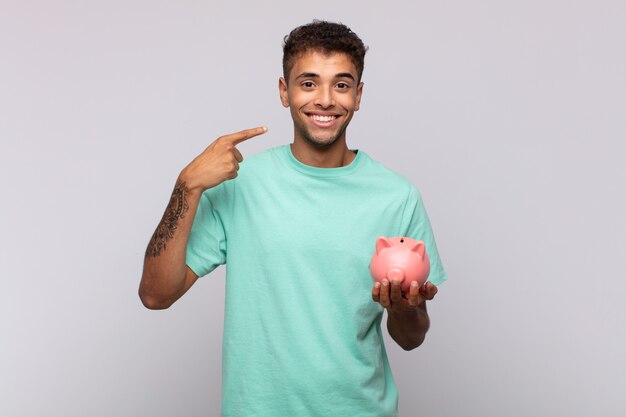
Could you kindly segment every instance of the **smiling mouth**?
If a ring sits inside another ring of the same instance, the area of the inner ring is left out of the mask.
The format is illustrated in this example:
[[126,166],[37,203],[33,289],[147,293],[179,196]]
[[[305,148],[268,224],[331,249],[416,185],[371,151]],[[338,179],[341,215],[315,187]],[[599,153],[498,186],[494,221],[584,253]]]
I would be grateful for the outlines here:
[[339,117],[336,115],[323,115],[311,114],[307,114],[308,118],[312,120],[313,121],[320,123],[331,123],[337,119]]

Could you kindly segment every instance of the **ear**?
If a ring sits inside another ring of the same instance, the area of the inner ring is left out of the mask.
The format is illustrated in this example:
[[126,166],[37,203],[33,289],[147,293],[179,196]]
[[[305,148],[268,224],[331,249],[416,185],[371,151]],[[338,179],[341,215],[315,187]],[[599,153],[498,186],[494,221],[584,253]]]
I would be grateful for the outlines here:
[[364,85],[363,81],[362,83],[361,81],[357,87],[356,102],[355,111],[358,111],[360,107],[360,103],[362,95]]
[[417,253],[421,258],[424,258],[425,249],[425,245],[423,241],[418,241],[410,250]]
[[279,93],[281,102],[284,107],[289,107],[289,103],[288,90],[287,81],[283,78],[285,77],[280,77],[279,80]]
[[379,254],[382,250],[393,246],[391,242],[388,238],[381,236],[377,238],[376,245],[376,254]]

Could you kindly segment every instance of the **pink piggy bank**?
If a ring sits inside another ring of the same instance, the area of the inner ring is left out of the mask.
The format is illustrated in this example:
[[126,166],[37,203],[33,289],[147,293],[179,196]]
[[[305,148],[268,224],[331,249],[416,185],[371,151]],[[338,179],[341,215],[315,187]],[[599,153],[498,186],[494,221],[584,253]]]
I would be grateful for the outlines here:
[[423,241],[419,241],[406,237],[395,237],[391,238],[383,237],[379,237],[376,242],[376,249],[371,260],[370,267],[370,271],[373,278],[379,282],[386,278],[390,283],[394,280],[401,281],[401,289],[407,299],[411,281],[417,281],[419,286],[422,286],[426,280],[430,272],[430,261]]

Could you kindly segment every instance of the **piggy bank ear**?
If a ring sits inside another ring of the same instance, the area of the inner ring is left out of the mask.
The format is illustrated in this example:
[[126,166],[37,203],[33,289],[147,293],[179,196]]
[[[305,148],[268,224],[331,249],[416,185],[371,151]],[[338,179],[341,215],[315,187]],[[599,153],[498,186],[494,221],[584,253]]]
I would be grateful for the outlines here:
[[417,241],[411,248],[410,250],[417,253],[421,258],[424,258],[425,249],[425,245],[423,241]]
[[388,238],[381,236],[377,238],[376,245],[376,251],[377,255],[381,251],[386,248],[392,247],[392,243],[391,242]]

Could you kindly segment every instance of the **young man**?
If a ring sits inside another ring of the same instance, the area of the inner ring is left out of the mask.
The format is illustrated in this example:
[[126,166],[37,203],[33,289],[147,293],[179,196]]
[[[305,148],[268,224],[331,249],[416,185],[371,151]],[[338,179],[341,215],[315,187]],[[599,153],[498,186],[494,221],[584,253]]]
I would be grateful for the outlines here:
[[[346,143],[346,129],[361,100],[363,61],[366,50],[361,40],[344,25],[318,21],[294,29],[284,41],[283,76],[279,81],[280,102],[290,110],[294,126],[294,143],[265,151],[244,161],[236,145],[268,130],[261,127],[220,137],[181,172],[165,214],[148,246],[139,297],[149,309],[168,308],[198,280],[221,264],[227,264],[225,323],[223,339],[223,416],[396,416],[398,393],[388,363],[380,326],[385,307],[388,313],[387,328],[393,339],[407,351],[421,345],[429,325],[425,301],[434,298],[437,285],[446,279],[424,207],[417,191],[408,181],[369,158],[363,151],[350,150]],[[399,283],[373,284],[368,270],[377,237],[407,236],[425,241],[431,263],[430,279],[422,288],[411,287],[408,300],[402,296]]]

